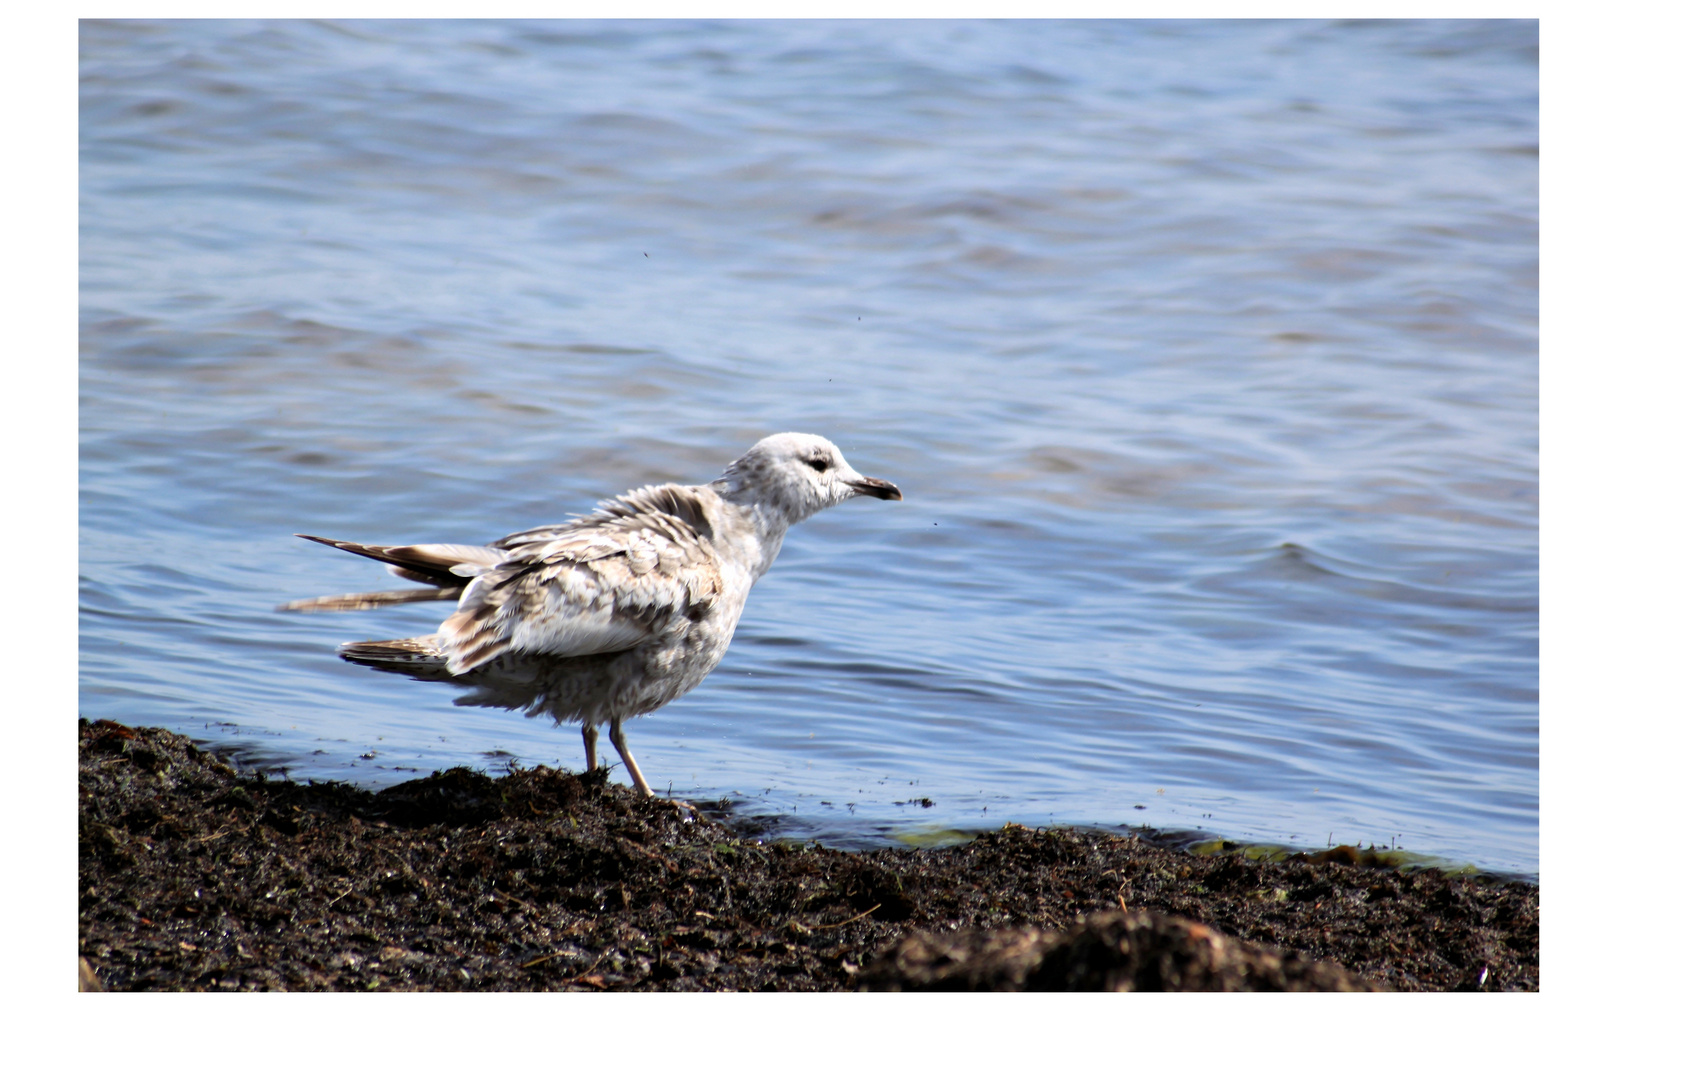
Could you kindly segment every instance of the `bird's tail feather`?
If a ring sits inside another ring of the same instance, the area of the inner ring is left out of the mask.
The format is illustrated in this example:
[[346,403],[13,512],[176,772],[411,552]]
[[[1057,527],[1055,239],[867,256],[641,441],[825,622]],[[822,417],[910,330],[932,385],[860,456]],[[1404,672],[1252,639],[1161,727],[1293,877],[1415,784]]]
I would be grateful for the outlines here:
[[339,647],[338,652],[345,660],[380,669],[407,674],[419,679],[450,678],[447,668],[447,659],[441,650],[439,637],[429,637],[380,641],[346,642]]
[[277,611],[342,611],[363,610],[415,602],[457,600],[464,589],[458,586],[422,589],[404,589],[333,595],[292,601],[278,607]]
[[461,587],[484,571],[498,564],[504,557],[502,552],[493,548],[454,544],[372,545],[337,540],[308,534],[295,534],[299,537],[388,564],[392,573],[411,580],[442,587]]

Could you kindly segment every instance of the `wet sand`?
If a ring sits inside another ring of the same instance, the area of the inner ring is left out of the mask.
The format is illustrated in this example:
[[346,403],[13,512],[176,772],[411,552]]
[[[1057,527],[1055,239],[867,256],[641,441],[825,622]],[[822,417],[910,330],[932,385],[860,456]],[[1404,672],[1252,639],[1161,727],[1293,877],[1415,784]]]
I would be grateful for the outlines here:
[[111,990],[1128,990],[1537,990],[1539,975],[1539,887],[1534,883],[1383,868],[1349,847],[1273,863],[1234,852],[1195,855],[1151,835],[1008,827],[952,848],[850,852],[770,840],[711,805],[692,811],[606,783],[605,771],[577,775],[540,766],[497,778],[460,768],[374,793],[340,784],[302,784],[241,774],[180,734],[84,720],[79,725],[79,947],[84,987]]

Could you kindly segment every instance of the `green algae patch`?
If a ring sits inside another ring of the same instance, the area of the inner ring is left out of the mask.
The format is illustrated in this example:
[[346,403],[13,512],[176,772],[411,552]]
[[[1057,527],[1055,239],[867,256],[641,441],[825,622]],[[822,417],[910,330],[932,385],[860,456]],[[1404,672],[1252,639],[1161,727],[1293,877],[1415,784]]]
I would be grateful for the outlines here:
[[1484,879],[1496,876],[1482,871],[1474,864],[1416,852],[1400,848],[1348,845],[1316,850],[1269,843],[1242,844],[1218,838],[1211,838],[1184,845],[1184,850],[1194,855],[1207,856],[1232,853],[1251,861],[1277,864],[1288,862],[1312,865],[1348,865],[1410,872],[1436,870],[1446,877]]
[[941,849],[962,845],[970,842],[983,834],[976,832],[943,827],[894,833],[892,838],[905,847],[922,850]]

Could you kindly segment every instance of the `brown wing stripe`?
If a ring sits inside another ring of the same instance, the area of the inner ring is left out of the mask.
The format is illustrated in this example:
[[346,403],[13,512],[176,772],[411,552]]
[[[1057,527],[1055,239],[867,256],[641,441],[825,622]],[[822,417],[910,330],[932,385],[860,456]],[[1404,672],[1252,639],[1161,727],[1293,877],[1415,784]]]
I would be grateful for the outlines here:
[[463,585],[426,589],[407,589],[336,595],[294,601],[278,606],[277,611],[341,611],[364,610],[404,603],[432,601],[449,601],[458,599],[463,590]]
[[299,537],[404,569],[410,572],[406,576],[419,581],[444,586],[464,583],[467,579],[451,573],[440,563],[396,554],[405,547],[391,547],[336,540],[308,534],[294,534]]

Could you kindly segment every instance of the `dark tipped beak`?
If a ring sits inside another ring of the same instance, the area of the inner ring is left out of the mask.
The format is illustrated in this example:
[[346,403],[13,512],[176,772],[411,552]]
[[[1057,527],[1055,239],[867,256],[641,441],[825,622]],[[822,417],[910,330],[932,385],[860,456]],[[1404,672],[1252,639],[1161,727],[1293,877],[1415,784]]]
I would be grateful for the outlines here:
[[858,480],[848,481],[848,485],[859,494],[874,497],[879,499],[901,501],[903,497],[897,486],[885,480],[873,477],[863,477]]

